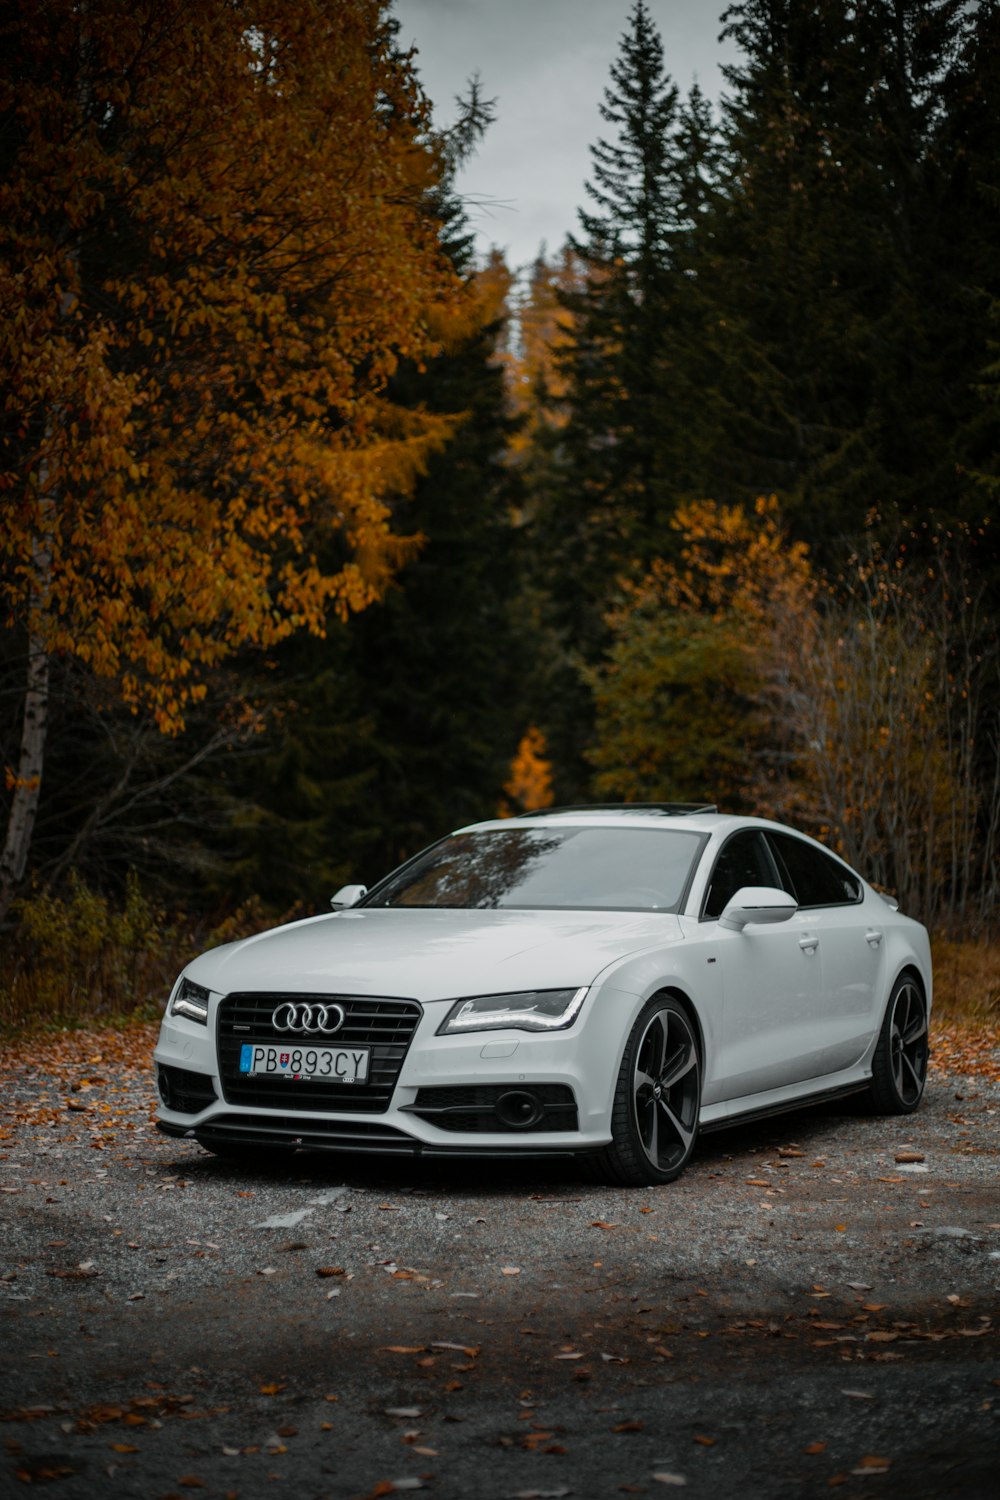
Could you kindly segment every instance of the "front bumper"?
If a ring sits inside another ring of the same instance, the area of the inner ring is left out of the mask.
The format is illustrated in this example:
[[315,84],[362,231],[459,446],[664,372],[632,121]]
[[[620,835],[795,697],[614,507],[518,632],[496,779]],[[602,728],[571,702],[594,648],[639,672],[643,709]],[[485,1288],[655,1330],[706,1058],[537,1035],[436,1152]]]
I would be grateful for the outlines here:
[[566,1031],[539,1035],[511,1030],[446,1037],[435,1034],[444,1006],[425,1006],[390,1089],[375,1110],[358,1095],[356,1107],[326,1107],[291,1081],[276,1082],[266,1096],[243,1097],[226,1072],[224,1038],[216,1051],[219,1002],[215,999],[207,1028],[173,1016],[164,1021],[154,1056],[162,1082],[157,1127],[167,1135],[198,1139],[210,1149],[215,1144],[414,1156],[538,1157],[593,1152],[611,1140],[611,1105],[622,1021],[607,1004]]

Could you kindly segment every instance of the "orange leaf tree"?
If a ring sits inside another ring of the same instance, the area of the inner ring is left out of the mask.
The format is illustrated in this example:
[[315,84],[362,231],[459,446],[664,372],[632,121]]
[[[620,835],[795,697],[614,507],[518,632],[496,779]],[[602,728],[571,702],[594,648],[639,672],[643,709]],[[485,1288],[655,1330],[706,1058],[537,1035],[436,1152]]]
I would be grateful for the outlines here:
[[429,196],[444,170],[409,57],[398,52],[382,0],[199,0],[195,6],[170,0],[43,0],[8,12],[0,42],[0,354],[8,377],[0,425],[0,586],[8,620],[25,641],[28,675],[19,759],[5,769],[10,818],[0,864],[0,912],[23,875],[41,780],[51,655],[71,653],[168,733],[182,729],[186,705],[204,695],[206,672],[244,645],[268,647],[299,628],[321,633],[331,610],[343,617],[373,601],[416,540],[395,533],[391,505],[450,432],[450,419],[392,405],[385,386],[401,357],[421,362],[451,318],[463,319],[461,282],[441,252]]

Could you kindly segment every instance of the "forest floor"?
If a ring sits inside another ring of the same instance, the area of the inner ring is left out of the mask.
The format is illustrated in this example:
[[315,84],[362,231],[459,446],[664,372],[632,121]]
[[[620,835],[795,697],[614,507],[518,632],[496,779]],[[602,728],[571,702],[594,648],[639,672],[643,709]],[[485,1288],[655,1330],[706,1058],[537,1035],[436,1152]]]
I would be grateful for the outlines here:
[[684,1177],[667,1188],[624,1191],[585,1184],[571,1165],[435,1165],[301,1155],[283,1171],[241,1169],[154,1131],[151,1056],[155,1027],[24,1038],[0,1059],[0,1337],[0,1495],[43,1483],[61,1498],[208,1496],[250,1500],[289,1488],[304,1500],[352,1500],[415,1491],[445,1500],[664,1494],[770,1500],[817,1496],[994,1499],[1000,1440],[1000,1033],[982,1028],[938,1027],[926,1100],[914,1117],[879,1119],[826,1107],[703,1139]]

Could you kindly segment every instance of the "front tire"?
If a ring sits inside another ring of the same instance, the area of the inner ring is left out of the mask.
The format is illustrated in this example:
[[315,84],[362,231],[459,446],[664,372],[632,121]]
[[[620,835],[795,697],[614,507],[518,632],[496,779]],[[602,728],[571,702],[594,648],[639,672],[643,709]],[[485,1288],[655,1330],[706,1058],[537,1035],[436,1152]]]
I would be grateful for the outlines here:
[[890,995],[872,1064],[872,1077],[867,1097],[871,1109],[878,1114],[910,1114],[917,1108],[922,1097],[926,1080],[929,1053],[927,1011],[922,989],[913,974],[903,974],[896,981]]
[[592,1169],[603,1180],[615,1185],[639,1186],[665,1184],[680,1176],[692,1153],[697,1135],[701,1097],[701,1060],[693,1023],[681,1003],[668,996],[656,996],[644,1006],[629,1035],[617,1079],[612,1114],[612,1142],[592,1159]]

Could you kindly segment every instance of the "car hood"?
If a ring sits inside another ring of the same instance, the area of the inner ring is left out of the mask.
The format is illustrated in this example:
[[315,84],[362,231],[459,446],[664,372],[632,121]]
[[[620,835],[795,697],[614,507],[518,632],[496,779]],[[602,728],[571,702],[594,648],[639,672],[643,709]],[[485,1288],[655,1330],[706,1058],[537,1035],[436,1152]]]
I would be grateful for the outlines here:
[[205,953],[185,970],[192,980],[217,992],[276,990],[301,993],[333,993],[409,997],[425,1002],[479,993],[512,992],[522,989],[577,987],[589,984],[611,963],[637,951],[682,939],[681,925],[674,914],[649,913],[374,908],[330,914],[282,927]]

